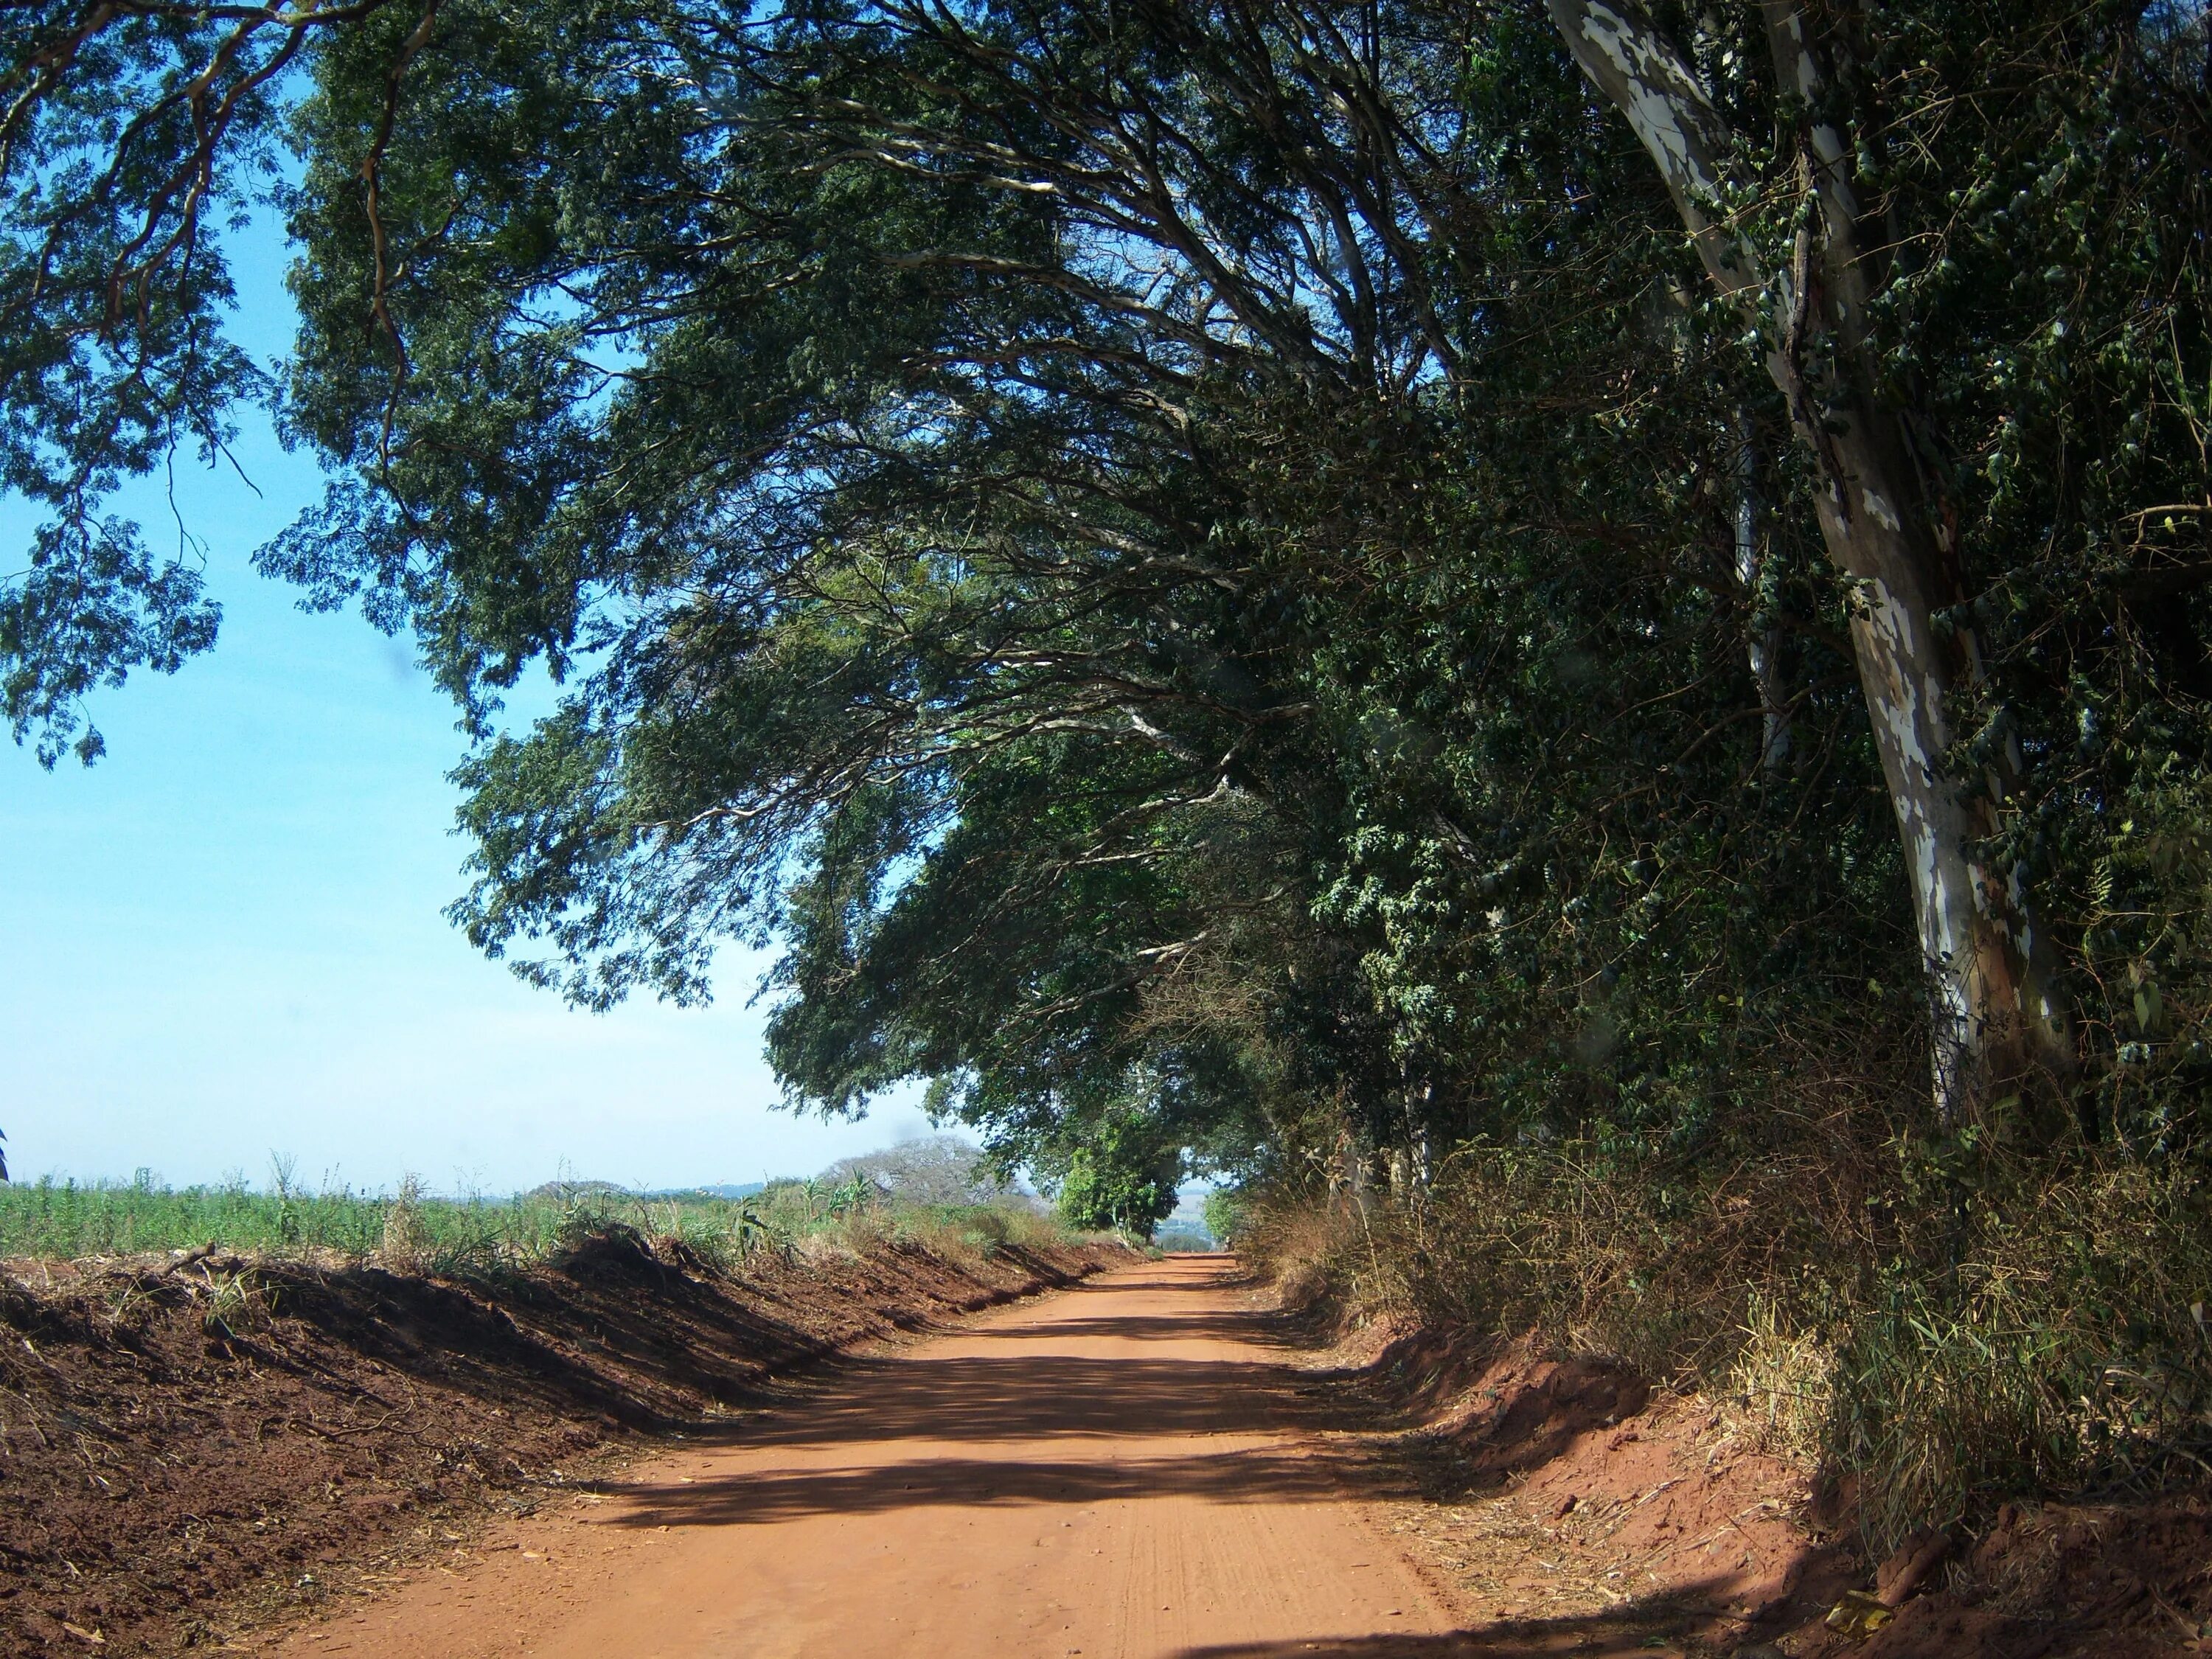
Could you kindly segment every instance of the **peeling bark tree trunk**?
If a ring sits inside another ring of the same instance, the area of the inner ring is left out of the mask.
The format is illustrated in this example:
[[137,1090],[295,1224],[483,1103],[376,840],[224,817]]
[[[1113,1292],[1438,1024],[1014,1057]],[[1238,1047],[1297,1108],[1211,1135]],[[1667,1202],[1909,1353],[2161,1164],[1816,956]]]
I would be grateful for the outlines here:
[[1737,493],[1735,526],[1736,571],[1752,614],[1746,649],[1762,714],[1761,772],[1771,779],[1781,774],[1787,764],[1791,745],[1789,714],[1782,690],[1778,631],[1764,614],[1770,604],[1772,586],[1760,541],[1758,451],[1748,413],[1739,410],[1736,419]]
[[[1994,831],[2018,768],[2004,758],[1972,787],[1948,769],[1958,702],[1983,679],[1978,649],[1970,630],[1938,631],[1937,615],[1964,598],[1955,548],[1937,532],[1902,413],[1875,395],[1863,320],[1878,277],[1861,241],[1848,150],[1836,128],[1808,115],[1801,136],[1801,177],[1818,210],[1805,216],[1786,268],[1774,267],[1726,223],[1724,201],[1750,197],[1726,172],[1732,137],[1687,61],[1633,0],[1546,0],[1552,18],[1589,80],[1626,117],[1656,163],[1710,276],[1723,293],[1738,297],[1766,339],[1768,369],[1820,472],[1817,513],[1829,558],[1856,586],[1851,631],[1875,741],[1901,836],[1929,977],[1936,1105],[1946,1122],[1956,1121],[1978,1093],[2017,1084],[2033,1071],[2065,1077],[2075,1058],[2070,1018],[2057,997],[2047,950],[2034,929],[2018,873],[1984,867],[1972,848]],[[1814,106],[1826,82],[1797,0],[1765,0],[1778,85],[1784,102]]]

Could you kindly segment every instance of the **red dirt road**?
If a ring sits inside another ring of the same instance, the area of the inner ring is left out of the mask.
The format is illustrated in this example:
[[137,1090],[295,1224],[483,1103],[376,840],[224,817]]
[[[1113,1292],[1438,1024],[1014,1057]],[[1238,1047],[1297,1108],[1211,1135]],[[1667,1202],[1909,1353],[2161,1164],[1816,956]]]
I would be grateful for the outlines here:
[[289,1659],[342,1653],[409,1659],[480,1659],[524,1653],[558,1659],[866,1659],[878,1656],[1086,1656],[1086,1659],[1433,1653],[1455,1650],[1449,1620],[1322,1449],[1296,1434],[1288,1375],[1221,1261],[1197,1257],[1133,1266],[1052,1297],[996,1310],[959,1333],[854,1363],[791,1410],[744,1423],[725,1443],[656,1461],[614,1493],[548,1508],[495,1538],[457,1572],[422,1578],[365,1607],[295,1635],[281,1650]]

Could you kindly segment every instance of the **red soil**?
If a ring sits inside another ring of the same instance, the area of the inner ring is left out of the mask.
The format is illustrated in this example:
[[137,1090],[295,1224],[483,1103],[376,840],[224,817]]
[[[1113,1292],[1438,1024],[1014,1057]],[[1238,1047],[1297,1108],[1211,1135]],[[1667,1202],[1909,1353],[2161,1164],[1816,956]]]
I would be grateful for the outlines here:
[[1222,1257],[1182,1257],[1120,1269],[1059,1296],[997,1311],[953,1333],[839,1367],[790,1410],[741,1423],[708,1444],[639,1468],[626,1480],[502,1528],[452,1576],[421,1576],[387,1598],[295,1637],[285,1659],[347,1653],[395,1659],[491,1659],[522,1652],[556,1659],[918,1659],[941,1655],[1147,1659],[1424,1655],[1466,1650],[1447,1608],[1373,1529],[1361,1467],[1329,1455],[1301,1431],[1312,1414],[1273,1340],[1278,1323],[1252,1306]]
[[657,1255],[633,1233],[592,1238],[558,1265],[477,1284],[295,1263],[207,1260],[168,1271],[143,1265],[88,1272],[19,1262],[0,1279],[0,1654],[160,1652],[224,1643],[258,1624],[295,1615],[371,1571],[453,1547],[491,1513],[520,1513],[603,1466],[610,1451],[700,1434],[762,1395],[772,1377],[864,1339],[921,1326],[1096,1271],[1101,1255],[1071,1252],[959,1260],[888,1244],[861,1258],[766,1265],[734,1280],[698,1271],[679,1246]]
[[[2057,1659],[2212,1650],[2212,1508],[2197,1498],[2005,1511],[1982,1539],[1963,1539],[1908,1592],[1852,1555],[1850,1516],[1798,1465],[1749,1449],[1711,1403],[1661,1392],[1620,1367],[1416,1334],[1302,1367],[1287,1325],[1218,1257],[1155,1264],[921,1341],[862,1345],[1095,1272],[1098,1253],[957,1261],[910,1247],[725,1277],[621,1233],[495,1285],[226,1260],[0,1281],[0,1654],[258,1650],[456,1659],[499,1656],[1072,1654],[1253,1659],[1738,1654],[1747,1659]],[[1821,1624],[1843,1593],[1885,1587],[1899,1604],[1889,1624],[1856,1644]],[[775,1379],[834,1352],[847,1358],[802,1385]]]
[[1827,1629],[1825,1618],[1846,1592],[1891,1589],[1911,1552],[1873,1569],[1856,1555],[1849,1509],[1798,1464],[1748,1449],[1711,1402],[1659,1391],[1621,1367],[1590,1360],[1547,1361],[1526,1342],[1503,1352],[1423,1332],[1340,1357],[1360,1384],[1393,1403],[1413,1427],[1399,1440],[1399,1462],[1428,1489],[1423,1502],[1400,1505],[1398,1528],[1460,1598],[1462,1615],[1494,1641],[1479,1652],[1585,1651],[1618,1637],[1668,1652],[1755,1655],[1760,1659],[2057,1659],[2211,1652],[2212,1506],[2194,1495],[2109,1505],[2008,1506],[1985,1536],[1927,1551],[1933,1563],[1885,1626],[1858,1639]]

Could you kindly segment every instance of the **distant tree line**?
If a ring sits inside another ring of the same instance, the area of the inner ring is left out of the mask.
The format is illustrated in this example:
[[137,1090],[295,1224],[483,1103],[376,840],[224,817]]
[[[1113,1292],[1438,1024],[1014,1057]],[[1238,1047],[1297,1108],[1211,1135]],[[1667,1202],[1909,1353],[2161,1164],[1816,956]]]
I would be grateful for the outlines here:
[[[451,914],[477,945],[582,1004],[701,996],[720,941],[778,941],[770,1053],[796,1103],[842,1112],[904,1079],[1048,1180],[1172,1187],[1176,1164],[1416,1183],[1455,1145],[1576,1137],[1698,1161],[1789,1130],[1777,1104],[1813,1091],[1951,1134],[2173,1156],[2193,1146],[2206,1077],[2211,910],[2212,57],[2194,1],[981,0],[344,0],[320,6],[35,0],[0,17],[0,480],[46,515],[0,596],[0,696],[43,758],[98,755],[88,694],[207,647],[217,618],[197,578],[103,505],[118,482],[191,448],[216,465],[246,398],[332,468],[327,498],[258,557],[307,597],[410,634],[479,740],[461,768],[473,883]],[[288,216],[302,333],[271,374],[228,341],[225,225],[265,198]],[[564,685],[560,711],[518,735],[497,731],[499,696],[541,663]]]

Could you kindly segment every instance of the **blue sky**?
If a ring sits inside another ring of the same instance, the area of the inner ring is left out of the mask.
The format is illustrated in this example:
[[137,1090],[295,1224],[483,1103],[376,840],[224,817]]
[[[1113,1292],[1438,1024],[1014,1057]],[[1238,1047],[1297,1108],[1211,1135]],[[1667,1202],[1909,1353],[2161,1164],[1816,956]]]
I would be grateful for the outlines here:
[[[411,1171],[434,1187],[506,1192],[566,1173],[655,1187],[795,1175],[927,1129],[912,1104],[888,1104],[859,1124],[825,1124],[775,1109],[778,1091],[761,1056],[761,1010],[744,1007],[763,963],[726,951],[714,1006],[687,1011],[641,1002],[603,1017],[577,1012],[476,955],[439,913],[463,886],[448,770],[464,751],[451,706],[413,664],[410,649],[349,615],[301,614],[291,590],[253,575],[250,554],[321,492],[316,469],[255,424],[238,447],[258,497],[232,473],[206,474],[179,456],[176,498],[186,526],[204,546],[209,584],[226,611],[218,647],[173,677],[141,676],[92,705],[109,752],[89,770],[67,758],[50,775],[24,750],[0,744],[0,1109],[14,1175],[126,1178],[142,1166],[179,1185],[240,1170],[260,1181],[273,1152],[295,1158],[300,1176],[377,1188]],[[264,231],[237,249],[244,342],[263,358],[282,350],[290,331],[280,250]],[[143,485],[124,501],[155,536],[176,533],[163,489]],[[0,557],[19,557],[30,518],[0,502]]]

